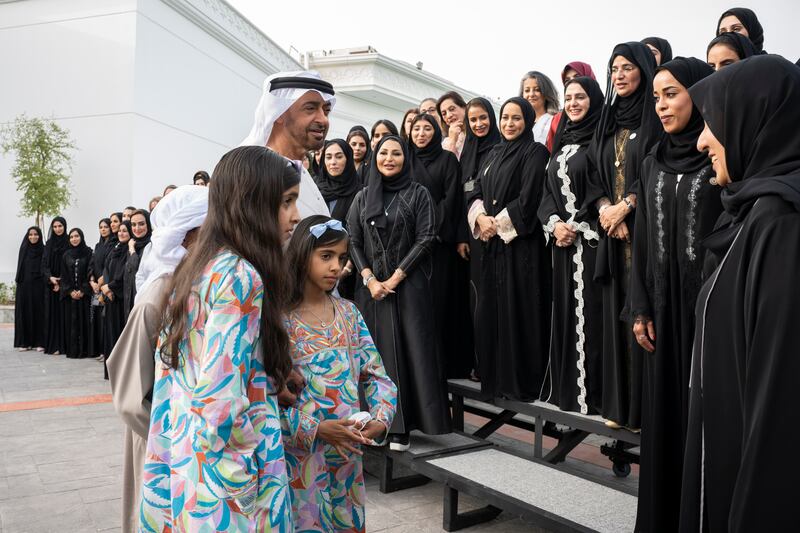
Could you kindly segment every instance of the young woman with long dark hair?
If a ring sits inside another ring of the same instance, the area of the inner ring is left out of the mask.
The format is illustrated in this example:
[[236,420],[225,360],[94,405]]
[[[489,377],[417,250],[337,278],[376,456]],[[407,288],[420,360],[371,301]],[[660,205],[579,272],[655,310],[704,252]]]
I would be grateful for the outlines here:
[[282,313],[287,303],[291,283],[282,249],[299,217],[296,202],[299,194],[300,170],[290,161],[262,146],[243,146],[226,153],[214,169],[208,200],[208,214],[193,246],[168,283],[161,334],[156,355],[158,362],[144,475],[140,519],[144,527],[158,532],[166,528],[190,531],[204,529],[210,522],[219,531],[289,531],[292,520],[289,489],[280,428],[277,393],[284,389],[292,364]]

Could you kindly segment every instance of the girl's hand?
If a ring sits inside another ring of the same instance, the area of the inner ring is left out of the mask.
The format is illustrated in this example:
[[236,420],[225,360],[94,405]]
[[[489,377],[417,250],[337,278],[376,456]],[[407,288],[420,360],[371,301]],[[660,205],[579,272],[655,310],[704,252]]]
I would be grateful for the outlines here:
[[468,261],[470,257],[470,247],[468,243],[458,243],[456,248],[457,252],[462,259]]
[[363,452],[355,446],[356,443],[363,444],[368,444],[365,438],[354,432],[349,428],[355,424],[355,420],[340,420],[333,419],[321,421],[317,429],[317,437],[334,447],[339,454],[344,459],[348,459],[348,452],[358,455],[363,455]]
[[370,420],[360,434],[366,439],[376,442],[380,442],[386,433],[387,429],[386,425],[376,420]]
[[135,253],[135,243],[136,245],[135,239],[130,239],[129,242],[128,246],[129,254],[131,254]]
[[60,280],[60,278],[55,277],[51,276],[49,279],[50,283],[53,285],[57,285]]
[[94,293],[97,294],[99,291],[99,284],[94,281],[90,281],[90,285]]
[[58,292],[60,291],[60,287],[58,283],[54,284],[56,285],[53,285],[52,291],[57,293]]

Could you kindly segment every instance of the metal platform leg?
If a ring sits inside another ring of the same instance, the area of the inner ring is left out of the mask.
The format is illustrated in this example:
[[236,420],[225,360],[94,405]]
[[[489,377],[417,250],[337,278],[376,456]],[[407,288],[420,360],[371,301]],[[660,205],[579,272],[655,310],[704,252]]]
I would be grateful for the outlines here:
[[454,430],[459,431],[464,431],[464,400],[463,396],[459,396],[454,394],[452,396],[452,418],[453,426]]
[[418,474],[414,474],[396,478],[393,477],[394,460],[384,453],[380,470],[379,480],[381,493],[390,493],[427,484],[431,479]]
[[459,492],[452,488],[445,486],[444,489],[443,514],[443,529],[449,532],[455,531],[492,520],[498,516],[502,510],[496,507],[489,505],[485,507],[462,513],[458,513],[458,506]]
[[589,435],[589,433],[581,430],[571,430],[563,433],[559,440],[558,444],[543,458],[550,463],[555,464],[563,462],[568,454]]

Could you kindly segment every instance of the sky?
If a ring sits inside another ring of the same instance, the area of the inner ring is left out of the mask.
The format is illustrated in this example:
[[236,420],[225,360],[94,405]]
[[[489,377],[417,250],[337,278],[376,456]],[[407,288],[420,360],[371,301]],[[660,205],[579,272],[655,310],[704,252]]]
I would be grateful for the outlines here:
[[249,19],[279,46],[288,51],[292,47],[300,52],[337,49],[371,45],[381,54],[413,64],[422,61],[424,69],[476,93],[503,100],[517,93],[521,77],[529,70],[541,70],[560,87],[560,72],[567,62],[578,60],[590,63],[604,89],[607,60],[615,44],[651,36],[663,37],[670,41],[674,55],[693,56],[703,59],[720,14],[730,7],[749,7],[755,11],[764,28],[766,51],[783,55],[794,63],[800,55],[800,41],[795,33],[797,0],[763,0],[759,2],[731,0],[673,0],[668,2],[577,0],[546,2],[498,0],[486,1],[439,1],[407,0],[400,2],[336,1],[303,0],[284,2],[269,0],[227,0],[232,6]]

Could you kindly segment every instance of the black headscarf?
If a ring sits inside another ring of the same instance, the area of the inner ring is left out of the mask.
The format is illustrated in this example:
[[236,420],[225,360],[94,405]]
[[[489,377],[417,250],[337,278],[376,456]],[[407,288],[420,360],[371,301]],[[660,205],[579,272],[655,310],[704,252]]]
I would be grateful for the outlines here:
[[[31,274],[39,275],[41,271],[42,256],[44,251],[44,240],[41,228],[37,226],[31,226],[26,230],[25,235],[20,246],[18,257],[18,265],[15,280],[18,284],[23,281],[25,274],[25,262],[29,260],[33,267]],[[35,244],[31,244],[28,238],[29,232],[34,229],[39,236],[39,241]]]
[[[652,90],[652,82],[656,66],[655,59],[651,51],[646,45],[636,42],[629,42],[616,45],[608,63],[607,71],[606,108],[601,119],[605,135],[613,134],[619,127],[635,130],[642,126],[643,118],[652,115],[655,119],[654,101]],[[614,60],[617,56],[622,56],[638,67],[640,71],[640,83],[634,93],[624,97],[619,97],[614,86],[614,78],[611,71]],[[655,125],[654,119],[649,125]]]
[[604,96],[598,83],[591,77],[579,76],[570,81],[565,88],[574,83],[579,84],[589,96],[590,107],[583,119],[578,122],[573,122],[568,118],[568,114],[564,111],[555,134],[551,155],[553,158],[561,147],[570,144],[576,144],[582,146],[588,145],[591,141],[600,118],[604,103]]
[[[512,103],[517,105],[521,110],[524,122],[523,130],[516,138],[509,140],[503,137],[500,143],[496,145],[489,156],[492,162],[487,169],[485,176],[481,178],[485,182],[490,181],[496,184],[492,194],[493,199],[503,197],[513,180],[517,178],[522,161],[530,147],[534,142],[532,128],[535,121],[535,113],[529,102],[521,97],[517,96],[508,99],[502,106],[500,110],[501,117],[506,106]],[[481,193],[486,194],[485,184]],[[468,197],[468,204],[472,201],[473,197]]]
[[136,212],[131,218],[136,214],[143,214],[146,222],[147,230],[146,235],[140,238],[135,237],[131,230],[131,236],[135,241],[135,245],[134,245],[137,255],[141,256],[144,249],[150,242],[151,237],[152,233],[152,226],[150,220],[150,215],[148,211],[144,210],[141,210]]
[[363,162],[368,162],[372,152],[370,144],[370,135],[364,126],[356,125],[351,128],[347,136],[346,140],[349,145],[351,138],[354,134],[358,134],[363,137],[366,145],[366,150]]
[[106,257],[116,238],[115,234],[110,232],[111,223],[110,218],[102,218],[98,224],[106,223],[109,227],[109,236],[106,238],[100,237],[94,248],[93,262],[92,267],[92,274],[98,278],[102,275],[102,271]]
[[756,49],[760,54],[763,50],[764,40],[764,35],[763,28],[754,12],[747,8],[731,8],[726,11],[720,16],[715,30],[715,34],[719,34],[719,27],[721,22],[726,16],[733,15],[739,20],[748,32],[749,39],[754,45]]
[[714,38],[708,45],[706,55],[707,56],[712,47],[718,44],[723,44],[735,51],[740,60],[759,54],[754,44],[748,38],[741,34],[733,32],[725,32]]
[[[683,130],[674,134],[667,134],[658,144],[656,150],[656,162],[667,171],[676,174],[688,173],[697,171],[710,163],[706,153],[698,151],[696,147],[698,138],[704,127],[704,121],[696,105],[694,104],[689,122]],[[678,57],[671,61],[661,65],[656,72],[663,70],[669,71],[681,85],[688,89],[701,80],[715,72],[707,63],[695,58]]]
[[419,114],[412,123],[412,130],[415,123],[422,121],[426,121],[433,127],[433,136],[429,143],[423,148],[418,147],[411,141],[409,148],[411,153],[418,159],[427,165],[436,160],[443,151],[442,144],[442,131],[435,119],[430,114]]
[[[51,222],[45,247],[45,260],[51,276],[60,277],[61,263],[64,253],[69,246],[68,237],[68,229],[66,221],[63,217],[57,216]],[[60,222],[64,227],[64,231],[62,235],[56,235],[53,230],[53,223]]]
[[[117,239],[108,253],[107,257],[107,261],[113,260],[117,260],[123,257],[128,253],[129,241],[122,243]],[[125,226],[131,239],[133,236],[131,225],[129,219],[124,221],[121,221],[120,226]]]
[[[407,145],[398,135],[389,135],[382,138],[376,146],[374,153],[375,155],[370,162],[370,167],[368,172],[365,211],[365,219],[377,228],[386,228],[387,220],[384,210],[383,192],[398,192],[408,187],[412,181],[411,174],[411,155]],[[377,168],[377,155],[385,142],[391,140],[397,142],[401,147],[404,157],[403,167],[399,173],[391,177],[384,177]]]
[[86,243],[84,234],[82,230],[78,228],[72,228],[69,233],[78,232],[81,238],[81,242],[76,246],[72,246],[70,242],[69,248],[64,255],[71,258],[71,260],[78,259],[85,259],[91,256],[92,250]]
[[[727,168],[733,182],[722,191],[722,202],[725,209],[732,217],[742,217],[760,196],[778,195],[800,211],[800,137],[797,133],[797,126],[800,121],[800,69],[782,57],[774,55],[759,55],[736,63],[699,82],[688,91],[712,132],[725,148]],[[753,80],[758,80],[759,91],[753,91]]]
[[480,104],[488,114],[490,123],[487,134],[482,137],[477,137],[467,123],[465,135],[465,140],[462,151],[460,161],[462,172],[462,177],[464,181],[474,179],[475,175],[478,171],[478,166],[486,154],[497,144],[501,141],[501,135],[498,128],[494,108],[488,100],[479,96],[467,103],[467,109],[476,104]]
[[673,58],[673,52],[670,43],[665,39],[658,37],[648,37],[641,40],[641,43],[652,46],[659,50],[661,54],[661,58],[660,63],[661,65],[672,60]]
[[[321,174],[318,181],[319,190],[326,202],[330,202],[339,198],[354,195],[360,188],[359,178],[355,166],[352,149],[346,141],[342,139],[333,139],[326,142],[322,152],[320,162]],[[334,144],[338,145],[344,153],[346,160],[344,170],[339,176],[331,176],[324,163],[325,153],[329,146]]]
[[412,129],[419,122],[427,122],[433,129],[433,135],[428,144],[421,148],[417,147],[409,135],[409,151],[411,155],[412,171],[412,179],[426,187],[436,203],[444,193],[444,183],[442,179],[438,179],[446,173],[447,163],[444,149],[442,147],[442,132],[434,117],[428,114],[419,114],[412,123]]

